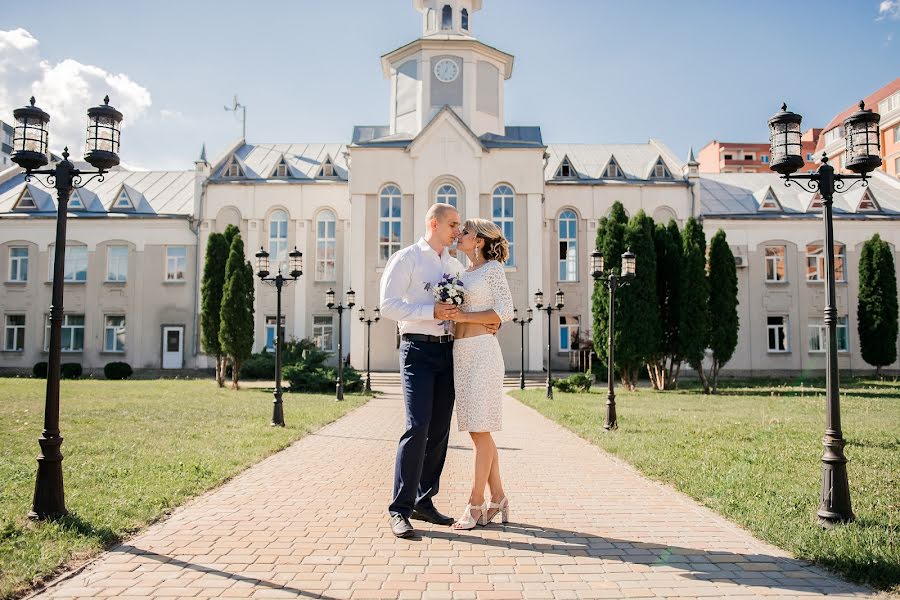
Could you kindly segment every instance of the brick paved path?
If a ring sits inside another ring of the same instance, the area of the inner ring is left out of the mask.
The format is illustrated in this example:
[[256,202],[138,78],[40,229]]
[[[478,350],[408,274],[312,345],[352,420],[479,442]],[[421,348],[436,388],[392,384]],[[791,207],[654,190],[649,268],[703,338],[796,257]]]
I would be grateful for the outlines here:
[[[402,406],[396,389],[257,465],[214,492],[205,495],[137,537],[107,553],[79,573],[49,588],[39,598],[174,598],[241,597],[264,598],[664,598],[851,597],[867,596],[870,592],[789,557],[668,488],[646,480],[631,469],[510,398],[505,398],[505,431],[496,436],[512,506],[511,523],[458,534],[444,527],[426,526],[418,540],[396,540],[386,528],[384,509],[388,502],[394,453],[402,422]],[[456,515],[466,499],[472,456],[468,436],[454,432],[437,507]]]

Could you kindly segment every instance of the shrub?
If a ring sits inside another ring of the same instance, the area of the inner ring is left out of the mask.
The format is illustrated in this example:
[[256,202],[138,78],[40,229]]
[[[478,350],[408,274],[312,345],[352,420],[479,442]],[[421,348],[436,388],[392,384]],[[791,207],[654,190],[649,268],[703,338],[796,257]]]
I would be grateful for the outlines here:
[[254,355],[242,362],[240,366],[240,379],[273,379],[276,366],[275,353],[262,352]]
[[[337,370],[332,367],[321,367],[309,370],[302,365],[290,365],[283,368],[282,374],[284,379],[290,383],[290,392],[313,393],[331,393],[335,391],[337,376]],[[363,388],[363,380],[361,374],[351,367],[344,367],[343,373],[344,379],[344,393],[350,393],[361,392]]]
[[125,380],[133,374],[133,370],[129,364],[124,362],[109,362],[104,367],[104,374],[107,379],[114,380]]
[[553,381],[553,386],[562,392],[570,393],[577,392],[588,392],[593,382],[593,376],[588,373],[576,373],[565,379],[557,379]]
[[77,379],[81,377],[84,372],[80,363],[61,363],[60,374],[62,379]]
[[48,363],[44,361],[36,363],[33,367],[32,373],[35,378],[46,379],[48,374]]

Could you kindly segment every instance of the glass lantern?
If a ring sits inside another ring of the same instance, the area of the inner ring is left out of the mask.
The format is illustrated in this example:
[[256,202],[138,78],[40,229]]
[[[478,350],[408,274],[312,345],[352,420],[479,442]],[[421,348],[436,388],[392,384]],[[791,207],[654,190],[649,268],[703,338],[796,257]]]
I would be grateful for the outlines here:
[[93,107],[88,110],[88,119],[84,160],[99,170],[107,170],[119,164],[120,131],[123,115],[113,107],[109,106],[109,98],[107,95],[104,99],[104,105]]
[[880,167],[882,163],[880,155],[880,136],[879,129],[880,115],[865,107],[864,102],[860,101],[859,110],[846,119],[844,123],[846,146],[846,157],[844,163],[845,168],[859,174],[866,174]]
[[514,308],[513,315],[513,322],[519,322],[520,318],[519,320],[518,309],[516,308]]
[[564,293],[559,288],[555,294],[556,308],[559,309],[563,308],[564,304]]
[[267,252],[261,247],[259,252],[255,256],[257,260],[257,276],[261,279],[263,279],[269,275],[269,253]]
[[804,164],[804,159],[802,155],[801,130],[801,115],[788,111],[786,104],[783,104],[780,112],[767,121],[770,129],[770,169],[783,175],[789,175],[800,169]]
[[534,295],[534,303],[537,308],[540,309],[543,307],[543,294],[539,289]]
[[380,315],[380,309],[376,307],[374,310],[374,322],[376,322],[380,321],[381,316]]
[[352,289],[348,289],[348,291],[346,295],[347,303],[347,308],[352,308],[355,304],[355,293]]
[[533,310],[530,308],[528,308],[526,312],[527,316],[527,322],[531,322],[533,319]]
[[604,268],[604,259],[601,252],[597,251],[593,251],[590,256],[590,266],[593,279],[599,279],[602,275]]
[[330,310],[335,304],[335,293],[333,289],[329,289],[326,293],[326,305]]
[[48,114],[41,109],[35,106],[35,97],[30,97],[30,105],[13,111],[15,122],[11,160],[26,170],[36,170],[48,164],[48,125],[50,118]]
[[629,250],[622,254],[622,266],[621,273],[623,277],[634,276],[636,271],[636,255]]
[[295,246],[293,251],[289,253],[290,265],[291,268],[290,275],[293,279],[298,279],[302,274],[302,270],[303,266],[302,261],[302,254]]
[[365,322],[366,318],[366,313],[364,308],[360,308],[358,315],[359,321],[364,322]]

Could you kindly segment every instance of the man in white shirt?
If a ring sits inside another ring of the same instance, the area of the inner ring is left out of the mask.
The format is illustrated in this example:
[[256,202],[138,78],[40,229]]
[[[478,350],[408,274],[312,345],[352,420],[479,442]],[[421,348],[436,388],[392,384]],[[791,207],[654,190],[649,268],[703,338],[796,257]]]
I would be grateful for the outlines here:
[[435,510],[432,498],[438,491],[440,477],[446,457],[450,425],[455,396],[452,359],[453,343],[442,322],[451,320],[459,311],[458,307],[436,302],[430,289],[445,274],[459,274],[465,269],[449,252],[448,248],[459,236],[460,215],[451,204],[435,203],[426,214],[426,233],[418,242],[395,253],[388,262],[381,280],[381,314],[386,318],[398,321],[401,337],[400,356],[401,374],[406,412],[406,428],[399,442],[395,467],[393,500],[388,509],[391,531],[398,537],[411,537],[416,533],[409,521],[410,517],[449,526],[455,520]]

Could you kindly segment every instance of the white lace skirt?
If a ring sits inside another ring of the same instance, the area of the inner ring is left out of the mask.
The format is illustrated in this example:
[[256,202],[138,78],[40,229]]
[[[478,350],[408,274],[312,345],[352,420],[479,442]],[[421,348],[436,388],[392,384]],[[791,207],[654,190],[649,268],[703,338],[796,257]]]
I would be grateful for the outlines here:
[[454,366],[455,404],[459,431],[480,432],[498,431],[502,429],[502,408],[503,382],[505,367],[499,343],[494,335],[481,335],[455,340],[453,352]]

